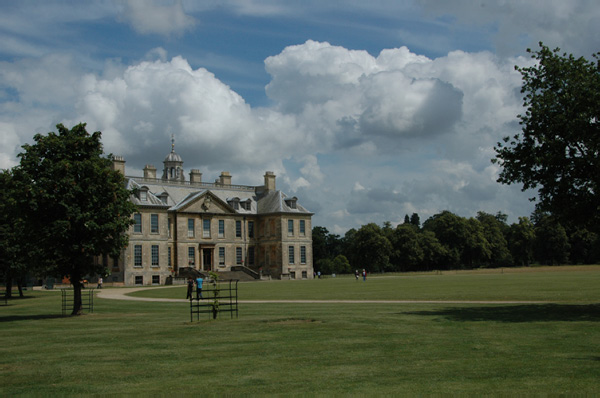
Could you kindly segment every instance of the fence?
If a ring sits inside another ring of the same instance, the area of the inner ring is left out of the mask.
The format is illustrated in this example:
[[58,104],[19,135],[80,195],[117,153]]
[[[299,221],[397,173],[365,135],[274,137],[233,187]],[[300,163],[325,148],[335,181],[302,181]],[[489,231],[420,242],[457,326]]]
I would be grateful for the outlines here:
[[[65,316],[68,311],[72,310],[74,303],[74,289],[61,289],[62,297],[62,314]],[[93,312],[93,307],[94,289],[82,289],[81,294],[82,307],[82,311],[86,310],[91,313]]]
[[200,320],[200,314],[204,313],[208,314],[208,319],[216,319],[219,313],[224,312],[230,312],[231,318],[238,317],[238,280],[230,280],[221,282],[209,281],[205,282],[201,291],[202,297],[198,297],[195,292],[190,299],[190,321],[194,322],[194,315],[196,315],[196,320]]

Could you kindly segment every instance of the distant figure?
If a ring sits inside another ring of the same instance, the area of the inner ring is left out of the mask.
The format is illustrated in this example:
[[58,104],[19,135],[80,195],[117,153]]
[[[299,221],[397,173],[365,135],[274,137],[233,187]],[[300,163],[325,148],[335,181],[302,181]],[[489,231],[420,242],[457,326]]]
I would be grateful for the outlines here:
[[202,299],[202,293],[203,279],[200,275],[196,280],[196,291],[197,299]]
[[319,280],[321,277],[321,273],[319,270],[317,273]]
[[97,288],[100,289],[102,288],[103,283],[103,279],[101,276],[98,280]]
[[365,269],[362,270],[363,281],[366,281],[367,273]]
[[187,283],[187,294],[186,299],[192,299],[192,295],[194,283],[192,277],[189,277]]
[[358,270],[355,270],[355,278],[357,282],[359,278],[359,274]]

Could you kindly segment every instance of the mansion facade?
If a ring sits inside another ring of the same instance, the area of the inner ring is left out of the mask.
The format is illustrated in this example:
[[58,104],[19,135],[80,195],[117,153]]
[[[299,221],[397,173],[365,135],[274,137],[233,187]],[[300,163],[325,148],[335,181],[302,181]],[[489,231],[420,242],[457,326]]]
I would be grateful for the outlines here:
[[201,171],[192,169],[186,181],[181,157],[175,153],[173,142],[171,151],[165,159],[162,176],[157,179],[157,169],[149,164],[144,168],[143,177],[128,177],[125,172],[125,160],[121,157],[114,157],[113,168],[124,174],[127,188],[133,192],[131,199],[137,206],[137,212],[133,216],[135,223],[129,229],[129,245],[123,251],[120,258],[107,265],[111,274],[105,281],[129,285],[164,285],[168,278],[193,269],[205,273],[209,271],[219,272],[246,269],[258,275],[274,278],[307,279],[313,278],[311,213],[299,204],[296,197],[289,197],[276,188],[276,176],[271,172],[265,172],[263,185],[255,186],[232,185],[230,173],[224,171],[214,183],[203,182]]

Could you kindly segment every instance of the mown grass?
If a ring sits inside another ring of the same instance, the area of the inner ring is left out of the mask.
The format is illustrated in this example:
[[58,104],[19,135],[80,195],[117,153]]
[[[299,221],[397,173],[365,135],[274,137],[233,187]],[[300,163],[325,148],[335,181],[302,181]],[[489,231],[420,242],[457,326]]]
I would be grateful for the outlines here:
[[[279,281],[238,283],[240,300],[435,300],[458,301],[550,301],[554,302],[589,303],[600,302],[600,266],[580,266],[578,267],[557,267],[471,271],[454,271],[441,274],[391,275],[373,275],[368,277],[366,282],[347,277],[329,278],[313,280]],[[164,298],[186,298],[185,286],[169,288],[153,289],[132,293],[132,296]]]
[[[598,269],[590,268],[584,271],[538,272],[534,282],[529,280],[531,273],[521,273],[510,284],[481,280],[489,289],[477,288],[478,282],[460,274],[417,277],[410,284],[405,277],[373,278],[364,283],[341,279],[240,284],[240,299],[287,298],[290,294],[302,297],[304,288],[313,296],[345,299],[347,291],[363,290],[370,300],[380,286],[385,298],[465,297],[482,299],[500,297],[543,298],[544,304],[491,305],[477,304],[354,304],[342,303],[312,304],[240,304],[240,318],[190,323],[187,303],[138,302],[96,299],[94,313],[79,317],[61,317],[59,292],[33,292],[28,298],[11,300],[7,306],[0,306],[0,396],[133,394],[258,395],[324,395],[445,394],[600,394],[600,293],[587,287],[598,284]],[[174,289],[153,289],[151,293],[178,292]],[[495,286],[493,294],[486,291]]]

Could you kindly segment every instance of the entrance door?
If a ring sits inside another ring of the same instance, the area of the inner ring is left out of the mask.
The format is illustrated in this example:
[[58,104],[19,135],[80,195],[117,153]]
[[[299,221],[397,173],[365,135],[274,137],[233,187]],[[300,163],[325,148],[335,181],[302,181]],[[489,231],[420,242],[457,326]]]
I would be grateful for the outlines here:
[[212,271],[212,255],[213,249],[204,248],[203,250],[202,248],[203,256],[203,270],[206,271]]

